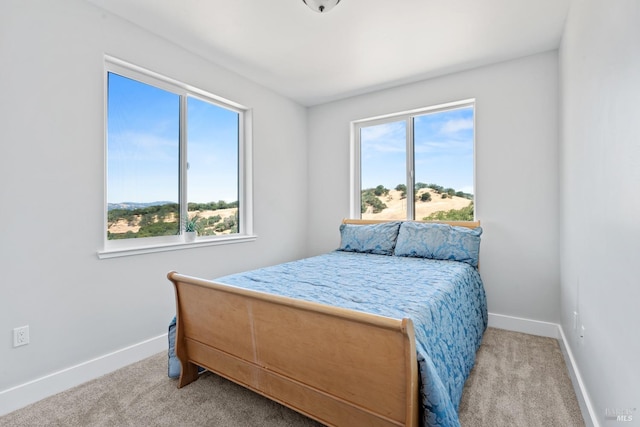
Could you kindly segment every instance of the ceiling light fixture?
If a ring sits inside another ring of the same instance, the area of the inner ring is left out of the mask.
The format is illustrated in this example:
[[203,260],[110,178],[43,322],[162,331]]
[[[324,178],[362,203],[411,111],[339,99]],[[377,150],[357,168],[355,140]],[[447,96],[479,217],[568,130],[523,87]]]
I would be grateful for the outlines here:
[[339,0],[302,0],[308,7],[317,12],[321,13],[329,11],[341,1]]

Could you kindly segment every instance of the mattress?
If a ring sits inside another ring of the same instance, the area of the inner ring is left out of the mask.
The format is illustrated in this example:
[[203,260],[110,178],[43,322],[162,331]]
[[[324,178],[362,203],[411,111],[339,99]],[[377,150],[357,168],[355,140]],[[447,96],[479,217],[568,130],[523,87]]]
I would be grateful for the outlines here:
[[[475,362],[475,355],[487,325],[487,309],[485,291],[477,269],[463,262],[349,252],[335,251],[323,255],[217,278],[216,282],[380,315],[395,318],[411,318],[414,324],[420,384],[420,410],[421,424],[425,426],[458,426],[458,408],[465,382]],[[174,346],[170,338],[170,356]]]

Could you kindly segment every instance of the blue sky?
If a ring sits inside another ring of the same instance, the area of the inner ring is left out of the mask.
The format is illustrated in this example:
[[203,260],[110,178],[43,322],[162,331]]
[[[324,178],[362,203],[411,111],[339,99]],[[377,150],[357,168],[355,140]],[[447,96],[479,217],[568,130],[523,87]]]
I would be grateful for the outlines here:
[[[107,199],[109,203],[132,202],[179,201],[179,95],[109,72],[108,133],[108,166]],[[238,200],[238,113],[189,96],[188,101],[188,201],[201,203],[223,200],[229,202]],[[415,156],[416,182],[433,183],[473,194],[473,107],[468,107],[417,116],[415,120]],[[400,121],[362,128],[361,155],[362,188],[370,188],[381,184],[390,189],[406,181],[405,121]]]
[[195,98],[188,98],[188,152],[189,171],[188,176],[188,201],[202,203],[222,200],[229,202],[238,201],[238,113]]
[[[107,199],[109,203],[132,202],[179,201],[179,116],[180,96],[170,92],[114,74],[109,72],[108,130],[108,166]],[[222,200],[229,202],[238,200],[237,190],[238,186],[237,170],[238,158],[238,113],[192,97],[188,97],[187,121],[189,174],[188,172],[188,201],[201,203]]]
[[[473,107],[468,107],[422,115],[415,118],[414,132],[415,148],[414,160],[416,177],[415,182],[432,183],[473,194],[473,165],[474,161],[473,146]],[[406,184],[406,127],[405,120],[361,128],[361,177],[363,189],[383,185],[391,190],[399,184]]]

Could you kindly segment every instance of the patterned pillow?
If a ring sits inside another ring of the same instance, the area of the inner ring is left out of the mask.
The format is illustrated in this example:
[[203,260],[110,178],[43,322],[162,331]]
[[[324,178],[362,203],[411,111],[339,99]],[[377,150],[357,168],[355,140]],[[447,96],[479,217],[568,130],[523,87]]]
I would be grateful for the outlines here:
[[340,226],[341,240],[340,246],[338,250],[350,252],[359,252],[386,255],[392,255],[397,239],[400,222],[383,223],[368,225],[363,225],[343,224]]
[[400,228],[394,254],[398,256],[415,257],[444,260],[453,260],[468,263],[474,267],[478,266],[480,239],[482,228],[478,227],[473,229],[451,226],[447,224],[429,223],[403,222]]

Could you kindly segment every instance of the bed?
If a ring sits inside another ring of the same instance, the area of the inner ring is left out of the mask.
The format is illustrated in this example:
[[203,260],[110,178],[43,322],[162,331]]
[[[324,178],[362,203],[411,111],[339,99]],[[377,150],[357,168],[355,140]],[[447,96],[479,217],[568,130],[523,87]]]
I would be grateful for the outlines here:
[[459,426],[457,411],[464,383],[471,369],[487,323],[486,299],[478,268],[481,229],[478,222],[426,223],[403,221],[377,221],[345,220],[340,227],[341,242],[338,250],[318,256],[210,280],[169,272],[168,277],[175,286],[177,307],[175,337],[169,337],[181,366],[178,388],[197,380],[201,366],[327,425],[338,426]]

